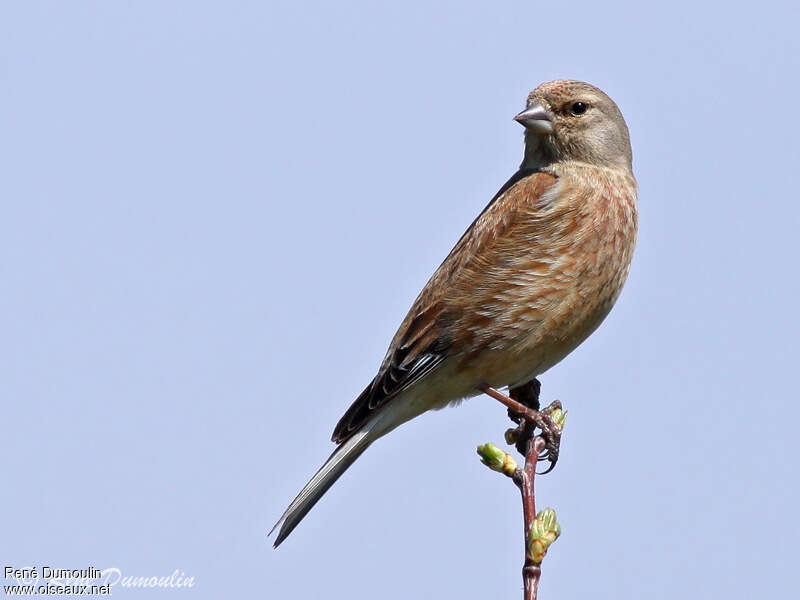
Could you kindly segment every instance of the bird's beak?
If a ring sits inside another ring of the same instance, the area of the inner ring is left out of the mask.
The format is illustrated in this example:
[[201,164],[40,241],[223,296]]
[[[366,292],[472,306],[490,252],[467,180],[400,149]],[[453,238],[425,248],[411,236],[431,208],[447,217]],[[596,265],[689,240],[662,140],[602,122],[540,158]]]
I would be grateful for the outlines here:
[[553,115],[538,102],[534,102],[529,106],[513,118],[527,129],[540,135],[546,135],[552,133],[553,129]]

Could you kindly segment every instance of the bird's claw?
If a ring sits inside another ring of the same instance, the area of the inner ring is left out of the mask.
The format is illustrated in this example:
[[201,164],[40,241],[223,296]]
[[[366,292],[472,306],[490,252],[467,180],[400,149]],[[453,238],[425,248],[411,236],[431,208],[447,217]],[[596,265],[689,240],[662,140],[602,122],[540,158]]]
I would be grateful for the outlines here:
[[555,422],[551,416],[552,412],[557,409],[562,409],[561,402],[557,400],[541,411],[534,412],[531,416],[534,420],[535,425],[542,431],[539,435],[544,440],[545,444],[542,452],[540,452],[537,458],[538,461],[547,461],[550,463],[547,469],[539,474],[545,474],[550,472],[554,469],[559,457],[560,442],[562,433],[559,425]]
[[551,418],[551,413],[557,409],[562,409],[561,403],[557,400],[542,410],[530,410],[525,416],[510,410],[509,415],[518,427],[508,430],[506,440],[513,444],[521,454],[526,455],[528,450],[528,446],[537,436],[534,430],[539,429],[541,433],[537,434],[545,441],[544,449],[537,455],[537,461],[546,461],[550,463],[548,467],[542,474],[546,474],[553,470],[558,460],[561,437],[561,427]]
[[[509,389],[509,394],[511,398],[524,406],[526,410],[522,412],[509,408],[508,413],[509,417],[517,426],[508,430],[505,436],[507,443],[514,444],[516,448],[522,455],[527,456],[528,452],[536,437],[541,437],[544,442],[544,446],[537,456],[537,461],[549,461],[549,466],[542,474],[548,473],[553,470],[558,460],[561,437],[561,425],[554,420],[552,416],[554,412],[563,410],[561,403],[557,400],[553,402],[544,409],[540,409],[539,399],[541,384],[537,379],[533,379],[529,382]],[[542,431],[537,436],[536,429]]]

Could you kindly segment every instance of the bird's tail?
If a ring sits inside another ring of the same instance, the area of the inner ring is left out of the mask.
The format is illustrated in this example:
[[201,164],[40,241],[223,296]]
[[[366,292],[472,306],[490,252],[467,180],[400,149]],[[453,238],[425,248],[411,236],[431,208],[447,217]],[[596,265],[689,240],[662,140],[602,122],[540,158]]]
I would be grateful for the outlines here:
[[278,546],[293,530],[323,495],[344,472],[366,449],[376,437],[370,434],[371,428],[368,424],[339,445],[324,464],[317,472],[292,502],[270,532],[270,535],[280,524],[280,529],[274,543],[274,547]]

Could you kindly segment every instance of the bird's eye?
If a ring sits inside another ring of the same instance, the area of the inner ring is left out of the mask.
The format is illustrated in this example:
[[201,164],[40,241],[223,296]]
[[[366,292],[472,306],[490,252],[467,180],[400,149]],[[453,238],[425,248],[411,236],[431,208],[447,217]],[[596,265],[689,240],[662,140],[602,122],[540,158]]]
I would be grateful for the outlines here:
[[571,105],[570,110],[573,115],[578,116],[584,114],[588,108],[588,105],[582,102],[576,102]]

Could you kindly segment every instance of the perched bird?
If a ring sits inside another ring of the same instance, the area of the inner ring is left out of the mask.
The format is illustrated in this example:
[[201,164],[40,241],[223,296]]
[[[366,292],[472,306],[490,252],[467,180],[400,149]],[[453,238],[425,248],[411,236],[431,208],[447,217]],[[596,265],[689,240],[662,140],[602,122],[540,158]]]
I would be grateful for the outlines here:
[[494,388],[522,386],[563,359],[598,327],[618,297],[629,270],[637,232],[636,190],[628,128],[617,105],[601,90],[589,84],[570,80],[557,80],[540,85],[527,97],[527,107],[514,118],[525,127],[525,152],[520,167],[467,230],[421,292],[394,337],[378,373],[336,425],[332,439],[339,446],[286,510],[276,526],[281,525],[274,546],[278,546],[343,472],[378,438],[422,413],[480,394],[488,386]]

